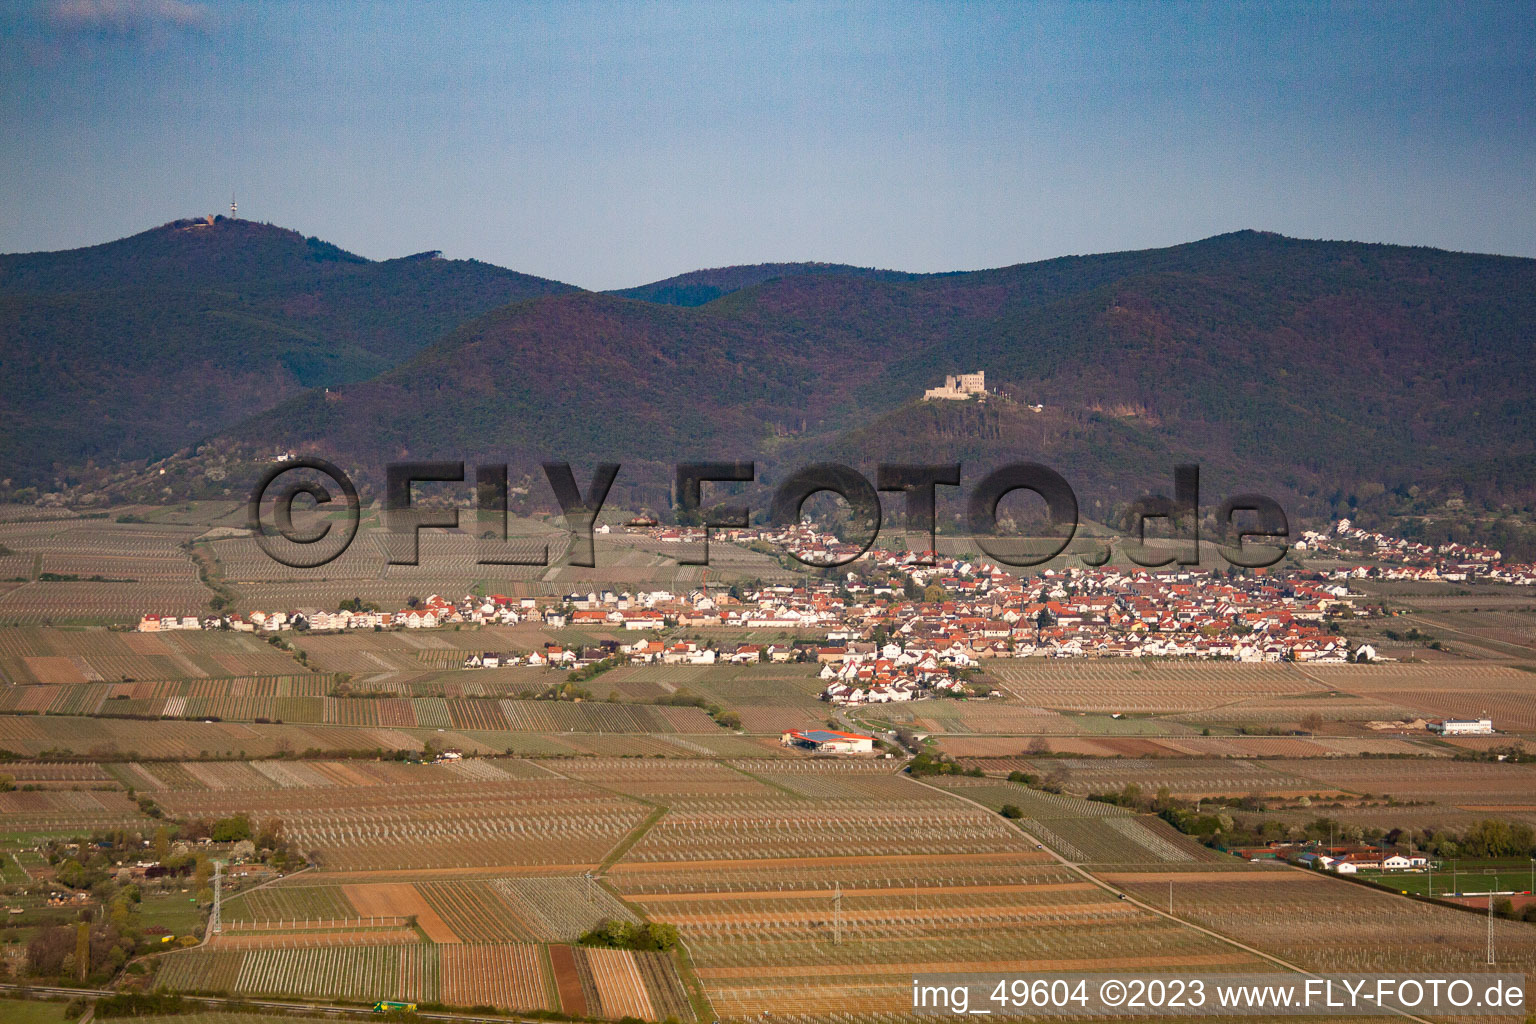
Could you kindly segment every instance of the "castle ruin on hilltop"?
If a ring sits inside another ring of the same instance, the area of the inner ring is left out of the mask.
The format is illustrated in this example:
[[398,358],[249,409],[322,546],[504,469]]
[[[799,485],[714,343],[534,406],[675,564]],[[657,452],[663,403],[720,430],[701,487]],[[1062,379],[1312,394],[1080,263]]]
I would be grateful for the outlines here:
[[987,394],[984,370],[973,373],[946,376],[944,386],[926,390],[923,396],[924,400],[946,400],[963,401],[974,397],[984,401]]

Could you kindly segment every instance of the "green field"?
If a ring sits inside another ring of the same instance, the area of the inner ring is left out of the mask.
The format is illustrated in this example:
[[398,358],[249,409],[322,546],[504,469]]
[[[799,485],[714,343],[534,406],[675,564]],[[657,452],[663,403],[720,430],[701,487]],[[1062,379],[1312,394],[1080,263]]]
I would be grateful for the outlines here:
[[1532,889],[1532,863],[1527,860],[1506,859],[1482,861],[1458,860],[1453,868],[1449,862],[1437,867],[1433,872],[1357,872],[1355,877],[1369,880],[1405,892],[1417,895],[1443,895],[1451,893],[1524,892]]
[[203,915],[197,904],[189,898],[191,894],[184,894],[176,890],[164,894],[144,897],[139,908],[141,925],[147,928],[154,926],[166,928],[173,934],[178,936],[190,934],[202,921]]
[[6,884],[25,884],[30,878],[14,857],[8,853],[0,853],[0,879]]
[[78,1019],[75,1015],[65,1015],[65,1003],[6,999],[0,999],[0,1018],[8,1024],[57,1024],[61,1021]]

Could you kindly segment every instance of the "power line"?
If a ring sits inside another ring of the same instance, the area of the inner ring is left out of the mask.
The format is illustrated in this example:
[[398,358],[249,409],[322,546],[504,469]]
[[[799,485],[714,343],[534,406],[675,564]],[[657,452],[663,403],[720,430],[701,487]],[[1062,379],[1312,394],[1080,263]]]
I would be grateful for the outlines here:
[[214,878],[214,901],[209,923],[209,934],[222,934],[222,862],[215,859],[214,864],[215,871]]

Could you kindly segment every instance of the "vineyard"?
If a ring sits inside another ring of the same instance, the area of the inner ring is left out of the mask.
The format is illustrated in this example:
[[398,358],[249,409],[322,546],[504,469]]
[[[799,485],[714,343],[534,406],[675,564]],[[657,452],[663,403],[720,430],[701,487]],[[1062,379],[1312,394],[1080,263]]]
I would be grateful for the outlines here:
[[593,880],[574,877],[540,877],[536,878],[504,878],[491,883],[491,887],[500,895],[517,919],[527,923],[536,939],[547,941],[572,941],[604,920],[639,921],[630,909]]
[[[1484,958],[1488,924],[1486,918],[1414,901],[1314,873],[1275,868],[1263,871],[1140,875],[1122,874],[1108,876],[1134,895],[1158,906],[1167,906],[1170,880],[1176,915],[1320,972],[1446,972],[1487,970]],[[1536,930],[1521,922],[1494,921],[1499,970],[1536,971]]]
[[696,801],[685,807],[673,807],[626,855],[632,861],[733,860],[748,850],[753,858],[837,857],[914,854],[941,855],[961,848],[978,852],[1007,851],[1019,841],[1004,822],[957,807],[830,801],[804,805],[785,799]]
[[1493,812],[1502,808],[1536,811],[1536,765],[1456,762],[1445,760],[1416,761],[1410,770],[1389,760],[1335,760],[1292,762],[1269,762],[1267,767],[1353,793],[1389,794],[1401,800],[1424,800]]
[[[1,692],[1,714],[0,747],[23,755],[2,768],[22,788],[0,794],[0,816],[17,832],[145,826],[128,786],[177,819],[276,818],[317,869],[226,898],[224,931],[202,947],[158,956],[158,982],[176,990],[369,1002],[380,998],[608,1018],[692,1020],[706,996],[717,1019],[902,1021],[912,973],[945,971],[1263,969],[1255,956],[1114,896],[1055,855],[1160,908],[1172,893],[1176,917],[1318,970],[1476,970],[1487,922],[1308,873],[1252,865],[1201,847],[1157,818],[1085,797],[1133,786],[1183,797],[1341,797],[1348,807],[1297,807],[1269,812],[1288,824],[1322,814],[1388,826],[1466,816],[1536,817],[1536,770],[1525,764],[1451,760],[1443,747],[1378,736],[1206,736],[1170,720],[1059,712],[1038,693],[1025,702],[937,701],[859,713],[936,731],[942,750],[970,749],[987,776],[908,777],[894,760],[811,757],[778,745],[781,724],[824,721],[813,666],[623,666],[593,679],[594,692],[634,702],[686,691],[739,709],[758,737],[723,731],[700,709],[644,703],[521,701],[519,678],[454,669],[462,650],[508,649],[537,630],[516,627],[491,642],[484,631],[303,638],[316,672],[258,641],[284,671],[246,670],[233,652],[190,638],[87,633],[59,654],[51,630],[28,630],[4,652],[34,676]],[[1377,683],[1344,693],[1346,672],[1291,666],[1029,663],[1002,667],[1014,688],[1053,685],[1058,696],[1079,685],[1107,710],[1121,695],[1167,691],[1193,722],[1222,704],[1254,713],[1411,706],[1400,694],[1434,684],[1417,666],[1355,667]],[[676,925],[687,957],[572,946],[580,935],[613,918]],[[298,752],[418,749],[426,742],[490,756],[426,765]],[[176,660],[175,676],[93,680],[78,662],[125,656]],[[1497,922],[1501,965],[1536,966],[1529,926]],[[369,697],[333,697],[338,673],[364,662],[391,676]],[[1045,733],[1053,749],[1108,757],[1028,757],[1030,739]],[[1016,769],[1061,784],[1058,795],[1003,780]],[[1473,699],[1473,674],[1456,665],[1446,689]],[[64,763],[34,756],[64,747],[98,759]],[[100,716],[144,710],[185,716],[153,722]],[[1495,686],[1512,686],[1529,675],[1483,667]],[[23,862],[5,858],[0,876],[24,884]],[[1364,753],[1427,753],[1412,760],[1359,757]]]
[[1514,732],[1536,732],[1536,692],[1531,685],[1532,674],[1502,665],[1474,664],[1470,665],[1406,665],[1370,666],[1356,678],[1343,679],[1334,667],[1320,667],[1308,670],[1320,680],[1394,705],[1411,708],[1416,716],[1469,717],[1491,716],[1499,729]]
[[[1281,788],[1380,790],[1384,779],[1412,777],[1416,792],[1511,802],[1527,789],[1526,766],[1423,760],[1409,773],[1389,760],[1020,760],[1021,770],[1058,771],[1071,793],[1053,795],[991,777],[938,776],[919,783],[883,761],[764,757],[719,761],[608,756],[537,762],[500,758],[430,766],[368,761],[277,760],[16,766],[58,784],[114,780],[149,793],[171,814],[211,818],[237,812],[279,816],[303,849],[315,851],[322,869],[229,898],[226,931],[202,948],[164,956],[159,981],[174,989],[357,1000],[391,998],[593,1015],[691,1019],[692,1009],[671,956],[564,946],[604,919],[649,919],[678,927],[698,981],[720,1019],[796,1015],[895,1020],[912,973],[925,971],[1255,969],[1254,957],[1120,900],[1034,847],[1035,840],[1162,907],[1171,881],[1178,916],[1320,969],[1427,969],[1479,951],[1480,923],[1302,872],[1254,868],[1197,846],[1159,820],[1079,795],[1131,784],[1190,793]],[[120,791],[44,789],[0,795],[7,815],[89,818],[85,802],[105,800],[100,813],[132,808]],[[1501,923],[1514,963],[1531,952]],[[994,812],[1009,802],[1025,816],[1015,823]],[[1371,933],[1405,936],[1391,944],[1366,940]],[[1341,905],[1350,919],[1329,925]]]
[[[6,577],[32,580],[0,595],[0,622],[16,627],[68,622],[99,623],[136,621],[147,607],[174,614],[194,614],[205,609],[211,593],[199,580],[195,566],[180,545],[200,533],[202,528],[169,525],[129,526],[83,519],[0,524],[0,542],[16,553],[7,556]],[[80,579],[38,580],[41,573]],[[0,659],[0,670],[9,675],[13,666]],[[95,575],[112,582],[90,581]]]
[[102,791],[45,790],[0,792],[0,821],[7,831],[40,831],[61,828],[88,829],[108,829],[139,824],[143,821],[134,802],[120,791]]
[[[169,790],[158,794],[161,805],[174,814],[216,817],[236,813],[282,817],[290,837],[328,870],[343,871],[518,865],[568,866],[578,870],[594,864],[646,815],[644,805],[558,777],[496,783],[438,777],[435,781],[421,779],[409,785],[336,787],[319,803],[301,790]],[[424,773],[437,766],[419,766]]]
[[[1113,793],[1135,784],[1148,799],[1165,786],[1171,795],[1188,800],[1218,797],[1302,801],[1300,806],[1268,810],[1267,814],[1287,824],[1303,825],[1322,814],[1347,822],[1377,828],[1465,826],[1484,817],[1497,816],[1512,820],[1536,821],[1536,773],[1530,765],[1454,761],[1442,754],[1435,756],[1420,755],[1412,760],[1348,757],[1319,757],[1304,759],[1047,759],[1041,758],[979,759],[968,762],[995,776],[1017,771],[1051,779],[1069,794]],[[970,796],[980,792],[981,781],[950,778],[937,783]],[[1026,794],[1005,801],[998,792],[976,798],[995,806],[1007,801],[1028,807],[1028,800],[1053,798]],[[1033,814],[1038,819],[1050,819],[1052,814]]]
[[449,728],[492,732],[603,733],[716,733],[719,729],[704,711],[690,707],[653,707],[647,705],[518,700],[479,697],[341,698],[327,696],[336,686],[335,678],[327,674],[258,676],[219,680],[13,686],[0,690],[0,712],[85,716],[202,719],[395,728]]
[[1148,797],[1165,786],[1172,795],[1189,798],[1220,795],[1243,796],[1252,793],[1280,796],[1337,792],[1336,788],[1265,763],[1251,760],[1193,760],[1159,758],[1144,760],[1123,759],[1107,760],[1019,760],[1007,770],[1019,770],[1042,777],[1048,774],[1068,793],[1079,796],[1095,793],[1118,792],[1128,785],[1137,785]]
[[[175,992],[235,992],[260,997],[304,997],[368,1003],[378,999],[442,1003],[458,1007],[489,1006],[504,1010],[575,1012],[586,1016],[694,1019],[671,958],[663,953],[645,953],[512,942],[439,945],[409,942],[357,944],[335,941],[328,945],[273,948],[230,948],[249,936],[239,934],[217,940],[216,948],[176,952],[161,959],[156,984]],[[574,975],[574,985],[559,985],[561,968]]]
[[[420,751],[427,740],[440,749],[453,746],[470,755],[499,755],[510,752],[527,757],[620,756],[797,758],[800,754],[780,746],[777,737],[747,737],[721,731],[706,715],[691,708],[637,709],[660,712],[680,730],[641,734],[603,731],[543,733],[457,729],[448,724],[411,728],[328,725],[249,723],[191,719],[139,721],[130,719],[0,714],[0,748],[21,757],[70,756],[97,759],[151,761],[217,758],[272,758],[301,752]],[[603,711],[588,719],[599,730],[608,719]],[[321,698],[284,698],[295,701],[314,701],[317,708]]]
[[35,784],[44,786],[83,783],[110,782],[112,778],[101,765],[92,763],[63,763],[10,761],[5,764],[5,772],[19,785]]
[[[584,764],[573,770],[597,784],[626,788],[667,806],[667,812],[607,873],[608,884],[650,919],[677,925],[718,1016],[741,1019],[762,1014],[846,1015],[854,1019],[902,1012],[900,989],[914,971],[1007,969],[1051,963],[1066,969],[1201,962],[1224,969],[1253,960],[1121,902],[1038,851],[1012,823],[870,762],[798,759],[737,761],[730,768],[663,764]],[[1057,814],[1094,814],[1104,834],[1134,852],[1133,863],[1194,856],[1155,829],[1109,805],[1036,794],[1045,800],[1030,806]],[[1028,791],[989,780],[964,780],[979,798],[989,788]],[[1137,827],[1129,834],[1101,824],[1107,820]]]
[[[255,636],[231,632],[185,631],[151,634],[33,628],[0,629],[0,675],[14,683],[52,685],[150,680],[209,679],[269,675],[298,675],[307,670],[286,653]],[[72,586],[52,582],[30,588]],[[0,601],[0,619],[5,615]],[[99,587],[105,584],[80,584]]]
[[511,1009],[559,1009],[546,956],[541,947],[527,944],[501,944],[497,945],[458,945],[441,947],[443,973],[441,1000],[450,1004],[464,1006],[487,1005]]
[[1206,710],[1242,698],[1272,697],[1325,690],[1324,686],[1287,664],[1144,662],[1140,659],[1012,659],[988,664],[988,674],[1026,705],[1049,709],[1136,714],[1168,714]]
[[1080,863],[1180,863],[1215,860],[1219,855],[1198,845],[1155,817],[1131,814],[1126,809],[1097,801],[1049,794],[1020,785],[960,777],[945,777],[937,782],[948,790],[997,810],[1009,803],[1023,812],[1018,824],[1028,833],[1065,858]]
[[345,897],[337,886],[314,886],[270,885],[228,898],[224,905],[225,920],[231,923],[268,924],[272,923],[293,925],[298,922],[347,920],[357,917],[357,910]]
[[[1181,736],[1174,737],[1122,738],[1075,736],[1055,737],[941,736],[937,743],[944,752],[978,766],[991,773],[1012,771],[1027,761],[1031,752],[1080,755],[1092,758],[1146,758],[1165,759],[1200,758],[1294,758],[1359,756],[1363,754],[1388,754],[1425,757],[1447,757],[1446,749],[1421,740],[1373,735],[1344,737],[1250,736]],[[1166,719],[1154,719],[1156,725],[1173,724]]]
[[698,974],[719,1016],[741,1019],[762,1014],[846,1015],[853,1018],[902,1013],[902,990],[914,972],[1097,969],[1200,965],[1222,969],[1255,965],[1250,958],[1122,902],[1032,850],[1006,854],[961,854],[948,857],[882,857],[814,858],[782,863],[742,860],[696,866],[621,864],[612,877],[627,899],[642,906],[650,918],[676,924],[686,940]]
[[[156,982],[173,991],[238,992],[258,996],[303,996],[365,1002],[381,999],[424,1001],[438,999],[445,987],[443,973],[451,968],[435,946],[418,943],[384,945],[340,945],[304,948],[236,950],[194,950],[169,954],[163,959]],[[474,968],[457,967],[460,982],[450,990],[473,989],[473,981],[463,983],[466,972],[473,980]],[[545,1005],[540,1002],[528,1004],[532,1008]]]
[[598,998],[596,1007],[588,1006],[589,1013],[595,1008],[598,1015],[612,1018],[635,1017],[645,1020],[657,1019],[634,953],[622,950],[602,949],[580,949],[575,951],[579,970],[584,965],[591,974]]

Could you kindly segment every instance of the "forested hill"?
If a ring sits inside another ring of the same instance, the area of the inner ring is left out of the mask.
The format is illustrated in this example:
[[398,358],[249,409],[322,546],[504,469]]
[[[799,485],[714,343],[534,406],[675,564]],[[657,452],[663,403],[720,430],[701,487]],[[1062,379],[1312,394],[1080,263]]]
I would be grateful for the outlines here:
[[[850,274],[779,275],[693,308],[584,293],[556,296],[495,311],[461,327],[394,370],[328,394],[305,394],[231,432],[228,440],[308,446],[375,472],[387,458],[501,456],[527,467],[548,456],[667,464],[682,457],[759,458],[767,468],[830,453],[858,462],[951,452],[973,464],[1024,455],[1058,466],[1098,500],[1114,501],[1147,487],[1165,488],[1172,458],[1201,462],[1215,499],[1234,488],[1265,491],[1315,510],[1341,495],[1455,475],[1464,464],[1532,454],[1536,429],[1536,261],[1403,247],[1295,240],[1265,233],[1241,232],[1161,250],[1069,258],[973,273],[891,279]],[[976,370],[1011,400],[980,410],[917,400],[948,373]],[[1511,493],[1530,493],[1530,479],[1505,477]]]
[[473,261],[447,261],[429,253],[376,263],[296,232],[248,221],[214,218],[179,221],[112,243],[59,252],[0,255],[0,450],[4,475],[15,483],[52,485],[56,468],[162,456],[310,388],[362,380],[396,365],[465,320],[517,300],[571,291],[573,287]]
[[693,271],[644,285],[608,292],[613,295],[650,302],[682,306],[699,306],[735,291],[781,278],[797,276],[833,276],[858,277],[890,281],[914,280],[924,275],[830,263],[801,262],[797,263],[770,263],[734,266]]

